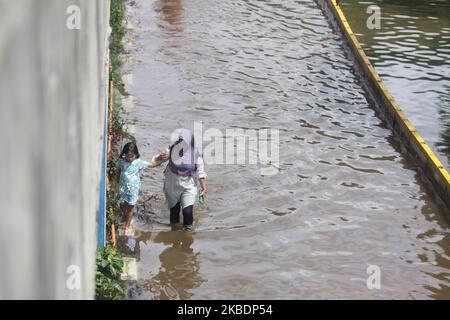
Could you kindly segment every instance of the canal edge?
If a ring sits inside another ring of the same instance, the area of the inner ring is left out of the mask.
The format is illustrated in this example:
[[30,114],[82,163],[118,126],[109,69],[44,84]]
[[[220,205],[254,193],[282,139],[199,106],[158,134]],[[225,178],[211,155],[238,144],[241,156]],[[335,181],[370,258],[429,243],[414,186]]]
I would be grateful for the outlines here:
[[436,155],[406,116],[399,105],[390,93],[368,58],[352,30],[348,21],[339,5],[339,1],[335,0],[317,0],[318,4],[324,11],[326,16],[335,23],[332,25],[343,33],[343,39],[350,49],[354,59],[358,62],[357,71],[361,73],[363,85],[379,108],[376,108],[381,111],[389,127],[399,139],[402,149],[401,151],[411,156],[417,165],[422,176],[430,185],[435,193],[435,197],[438,203],[440,203],[450,220],[450,175]]

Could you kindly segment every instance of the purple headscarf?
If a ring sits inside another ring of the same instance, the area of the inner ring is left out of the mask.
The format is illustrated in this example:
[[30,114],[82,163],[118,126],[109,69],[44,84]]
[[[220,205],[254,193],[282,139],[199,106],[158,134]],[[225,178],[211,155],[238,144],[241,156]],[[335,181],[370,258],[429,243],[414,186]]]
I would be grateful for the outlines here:
[[170,147],[170,158],[168,166],[171,171],[177,175],[182,176],[191,176],[195,175],[197,169],[196,160],[197,154],[197,150],[195,146],[194,136],[190,130],[182,128],[184,129],[178,129],[172,137],[174,143]]

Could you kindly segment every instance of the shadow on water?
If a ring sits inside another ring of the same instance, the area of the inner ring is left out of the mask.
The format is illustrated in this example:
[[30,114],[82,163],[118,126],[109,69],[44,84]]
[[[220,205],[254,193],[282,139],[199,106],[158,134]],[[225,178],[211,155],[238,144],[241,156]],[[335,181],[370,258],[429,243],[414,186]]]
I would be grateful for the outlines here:
[[142,281],[141,286],[146,292],[147,298],[160,300],[173,299],[189,299],[194,295],[188,291],[199,287],[205,280],[199,275],[200,265],[198,259],[199,253],[194,252],[192,247],[194,240],[192,233],[179,230],[172,229],[172,231],[154,232],[143,233],[138,239],[138,243],[143,243],[152,242],[148,245],[164,245],[165,247],[159,255],[159,261],[160,265],[159,269],[155,275],[149,279]]

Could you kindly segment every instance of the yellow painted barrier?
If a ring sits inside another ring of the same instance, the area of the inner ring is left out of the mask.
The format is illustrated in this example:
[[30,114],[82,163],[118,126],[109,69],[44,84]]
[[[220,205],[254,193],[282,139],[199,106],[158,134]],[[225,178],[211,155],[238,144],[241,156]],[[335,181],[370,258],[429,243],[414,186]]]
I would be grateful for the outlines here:
[[316,0],[337,29],[342,31],[344,35],[344,39],[350,48],[353,55],[358,64],[364,83],[368,92],[380,108],[388,124],[400,140],[402,148],[414,159],[426,182],[430,184],[435,194],[436,200],[445,207],[447,213],[450,212],[450,176],[448,172],[437,157],[402,111],[400,107],[389,92],[369,60],[352,30],[342,10],[335,0]]

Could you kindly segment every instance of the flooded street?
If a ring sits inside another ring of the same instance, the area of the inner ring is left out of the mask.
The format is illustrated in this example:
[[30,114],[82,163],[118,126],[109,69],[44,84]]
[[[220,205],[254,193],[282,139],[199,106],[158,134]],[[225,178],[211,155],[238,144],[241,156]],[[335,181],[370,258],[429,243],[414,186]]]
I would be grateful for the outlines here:
[[[199,0],[186,1],[134,0],[128,6],[129,29],[126,38],[127,62],[124,67],[126,96],[124,102],[129,131],[135,136],[143,159],[147,160],[170,143],[170,134],[178,127],[194,128],[194,122],[201,122],[204,129],[215,128],[223,132],[230,128],[254,129],[279,128],[279,172],[274,175],[261,175],[259,166],[248,164],[206,164],[208,191],[207,204],[195,207],[195,233],[170,232],[169,217],[163,193],[163,167],[146,171],[142,183],[143,199],[136,222],[139,254],[138,271],[139,299],[387,299],[450,298],[450,225],[411,163],[402,156],[390,130],[384,126],[367,101],[363,90],[352,69],[352,62],[345,55],[341,39],[332,29],[315,1]],[[381,289],[369,290],[366,285],[368,267],[375,265],[381,270]]]
[[[408,117],[430,146],[438,156],[445,167],[450,170],[450,0],[431,0],[397,1],[388,2],[379,0],[371,1],[349,0],[342,3],[342,8],[352,26],[367,54],[385,83]],[[378,5],[381,10],[381,29],[370,30],[366,26],[366,21],[369,16],[366,12],[368,5]]]

